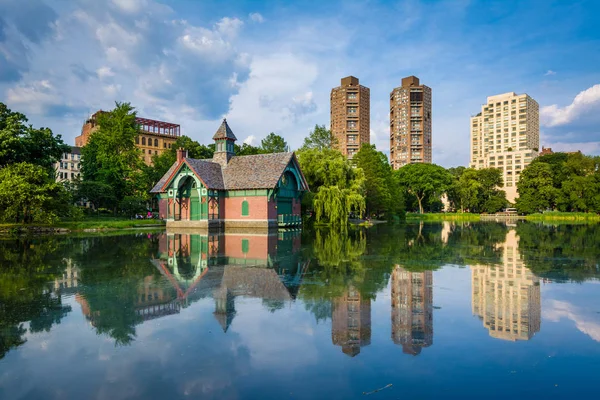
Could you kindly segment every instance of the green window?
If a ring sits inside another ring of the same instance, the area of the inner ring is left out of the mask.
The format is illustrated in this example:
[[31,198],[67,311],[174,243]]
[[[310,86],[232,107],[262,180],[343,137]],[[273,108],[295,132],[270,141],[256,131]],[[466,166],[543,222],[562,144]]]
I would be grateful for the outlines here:
[[247,239],[242,239],[242,252],[245,254],[249,252],[249,240]]
[[249,205],[247,201],[245,199],[242,203],[242,216],[248,216],[249,214]]

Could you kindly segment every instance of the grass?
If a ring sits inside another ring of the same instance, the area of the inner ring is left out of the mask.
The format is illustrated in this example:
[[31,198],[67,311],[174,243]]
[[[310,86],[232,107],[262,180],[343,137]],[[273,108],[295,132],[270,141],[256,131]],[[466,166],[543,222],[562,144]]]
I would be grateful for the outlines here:
[[406,213],[406,221],[416,220],[435,221],[480,221],[480,215],[471,213],[426,213],[422,214],[412,213]]
[[155,219],[147,220],[142,220],[108,217],[89,217],[81,220],[71,221],[61,221],[51,225],[49,224],[0,224],[0,231],[31,230],[50,228],[57,228],[66,229],[70,231],[101,230],[116,230],[123,229],[140,228],[165,225],[164,221]]
[[600,215],[593,213],[562,212],[546,212],[544,213],[532,214],[527,216],[526,219],[532,221],[565,221],[588,222],[600,222]]

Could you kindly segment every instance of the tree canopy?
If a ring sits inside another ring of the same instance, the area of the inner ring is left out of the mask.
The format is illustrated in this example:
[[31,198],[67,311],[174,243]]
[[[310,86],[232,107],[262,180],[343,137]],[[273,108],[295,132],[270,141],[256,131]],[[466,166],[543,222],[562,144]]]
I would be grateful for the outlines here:
[[587,156],[579,153],[556,153],[536,158],[521,174],[517,186],[519,195],[516,206],[520,212],[527,213],[541,212],[547,210],[591,212],[600,212],[600,157]]
[[299,151],[302,151],[312,149],[320,150],[321,151],[327,149],[332,149],[338,141],[334,138],[330,130],[326,129],[325,125],[315,125],[315,128],[310,133],[304,140],[303,144]]
[[416,197],[418,204],[420,213],[423,213],[423,200],[427,197],[434,195],[439,197],[449,188],[452,181],[452,176],[442,167],[434,164],[420,163],[406,165],[395,171],[396,176],[398,183],[406,189],[408,193]]
[[261,146],[262,150],[266,153],[277,153],[284,152],[288,151],[288,146],[286,141],[280,136],[272,132],[261,140]]
[[35,128],[30,125],[25,125],[28,121],[25,115],[20,113],[11,111],[6,105],[0,102],[0,168],[15,163],[27,162],[42,166],[44,168],[51,170],[54,163],[61,159],[62,154],[70,151],[70,146],[64,144],[60,135],[55,136],[49,128]]

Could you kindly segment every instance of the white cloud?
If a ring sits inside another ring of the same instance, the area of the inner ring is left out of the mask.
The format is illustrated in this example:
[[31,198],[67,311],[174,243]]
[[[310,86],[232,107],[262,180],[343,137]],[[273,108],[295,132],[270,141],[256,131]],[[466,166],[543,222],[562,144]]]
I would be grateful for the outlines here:
[[548,127],[551,127],[563,125],[571,123],[583,114],[600,107],[600,84],[597,84],[581,92],[576,96],[571,104],[564,107],[560,107],[556,104],[543,107],[540,112],[540,117],[542,124]]
[[120,9],[128,13],[136,13],[143,9],[149,3],[145,0],[112,0],[112,3]]
[[21,84],[15,87],[7,89],[6,96],[8,104],[14,104],[19,106],[19,108],[33,113],[42,113],[50,106],[61,104],[62,100],[57,94],[50,82],[46,80],[42,80],[38,81],[33,81],[28,84]]
[[593,315],[594,311],[590,309],[589,311],[573,305],[569,302],[556,300],[551,300],[543,306],[543,317],[551,321],[557,322],[562,318],[566,318],[574,322],[579,330],[590,337],[595,341],[600,342],[600,322],[598,314]]
[[551,76],[556,75],[556,72],[552,70],[548,70],[544,75],[545,76]]
[[232,18],[224,17],[216,24],[217,31],[222,35],[227,38],[232,39],[238,35],[239,31],[243,25],[243,23],[240,19],[236,18]]
[[96,75],[97,73],[98,78],[103,79],[107,77],[111,77],[115,75],[111,68],[107,66],[102,66],[96,70]]
[[245,140],[244,138],[243,143],[245,143],[249,145],[253,145],[254,146],[257,142],[256,136],[254,135],[249,135]]
[[249,16],[250,20],[257,23],[263,23],[265,20],[263,16],[259,13],[255,12],[256,13],[250,13]]

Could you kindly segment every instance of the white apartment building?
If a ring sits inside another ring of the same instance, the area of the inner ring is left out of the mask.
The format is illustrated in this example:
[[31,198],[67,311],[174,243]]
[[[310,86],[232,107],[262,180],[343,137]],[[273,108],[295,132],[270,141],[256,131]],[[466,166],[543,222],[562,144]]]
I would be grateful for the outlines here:
[[521,172],[538,154],[540,145],[539,132],[539,104],[526,94],[517,95],[514,91],[507,93],[488,97],[480,113],[472,117],[470,126],[471,138],[471,146],[470,167],[478,169],[492,167],[501,169],[503,173],[504,189],[508,200],[513,203],[518,195],[516,186]]
[[80,176],[81,154],[81,148],[79,147],[72,146],[70,152],[63,154],[61,160],[54,165],[56,172],[56,179],[58,182],[63,181],[73,181]]

